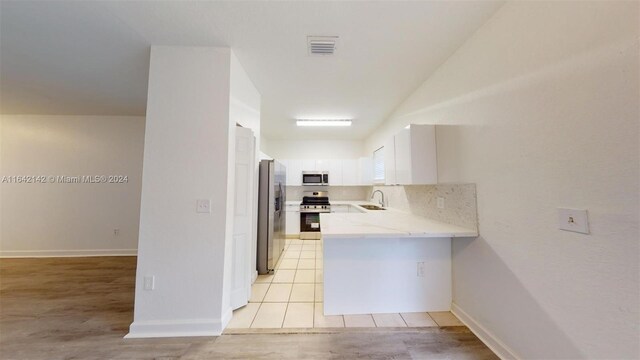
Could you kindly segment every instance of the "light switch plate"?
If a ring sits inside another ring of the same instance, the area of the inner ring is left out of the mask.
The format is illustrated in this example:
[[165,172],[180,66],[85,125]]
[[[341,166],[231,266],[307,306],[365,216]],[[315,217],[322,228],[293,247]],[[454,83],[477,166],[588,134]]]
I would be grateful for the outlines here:
[[208,199],[201,199],[197,200],[197,207],[196,212],[199,213],[210,213],[210,200]]
[[437,197],[437,208],[442,209],[446,208],[445,207],[445,199],[442,197]]
[[580,233],[589,234],[588,215],[586,210],[559,208],[558,211],[558,215],[559,229],[569,231]]

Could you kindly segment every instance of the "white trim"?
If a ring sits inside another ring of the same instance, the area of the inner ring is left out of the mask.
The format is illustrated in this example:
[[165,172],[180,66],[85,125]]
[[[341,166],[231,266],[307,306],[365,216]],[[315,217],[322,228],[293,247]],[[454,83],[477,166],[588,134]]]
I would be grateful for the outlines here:
[[137,249],[92,249],[90,250],[8,250],[0,251],[0,258],[30,258],[53,257],[85,257],[108,256],[137,256]]
[[253,272],[252,275],[252,279],[251,283],[254,284],[257,279],[258,274],[257,270]]
[[185,320],[163,321],[135,321],[130,325],[130,329],[128,334],[124,336],[125,339],[138,338],[182,337],[205,336],[217,336],[221,335],[223,329],[222,324],[227,324],[230,320],[231,313],[229,310],[228,314],[223,315],[223,322],[219,319],[199,319]]
[[228,324],[231,320],[233,315],[233,309],[230,307],[229,307],[222,316],[221,325],[222,323],[221,331],[222,331],[226,328]]
[[457,305],[458,304],[452,303],[451,306],[451,312],[461,321],[489,348],[501,359],[521,359],[520,357],[516,356],[514,351],[511,349],[493,334],[485,328]]

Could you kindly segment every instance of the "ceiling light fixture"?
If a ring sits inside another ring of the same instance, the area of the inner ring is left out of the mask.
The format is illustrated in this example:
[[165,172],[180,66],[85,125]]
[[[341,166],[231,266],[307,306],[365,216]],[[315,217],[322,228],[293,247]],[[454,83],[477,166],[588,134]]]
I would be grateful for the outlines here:
[[352,125],[352,120],[348,119],[296,119],[296,125],[304,127],[305,126],[309,127],[313,126],[318,127],[322,126],[325,127],[347,127]]

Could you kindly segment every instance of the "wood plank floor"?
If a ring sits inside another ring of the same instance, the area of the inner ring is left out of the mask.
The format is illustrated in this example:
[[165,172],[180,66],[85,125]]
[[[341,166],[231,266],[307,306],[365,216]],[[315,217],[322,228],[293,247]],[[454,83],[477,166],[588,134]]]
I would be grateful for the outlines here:
[[465,327],[411,329],[335,330],[328,329],[319,332],[287,333],[251,332],[225,335],[218,337],[145,339],[123,339],[133,318],[133,305],[136,259],[132,257],[94,257],[87,258],[0,259],[0,359],[270,359],[498,359],[495,355]]

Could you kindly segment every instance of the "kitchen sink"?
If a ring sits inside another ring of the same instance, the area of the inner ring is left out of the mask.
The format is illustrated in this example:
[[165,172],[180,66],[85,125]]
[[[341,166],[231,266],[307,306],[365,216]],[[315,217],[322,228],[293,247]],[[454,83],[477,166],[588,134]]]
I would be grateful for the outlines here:
[[359,205],[359,206],[368,210],[387,210],[379,206],[375,205],[363,204],[365,205]]

